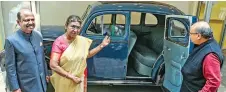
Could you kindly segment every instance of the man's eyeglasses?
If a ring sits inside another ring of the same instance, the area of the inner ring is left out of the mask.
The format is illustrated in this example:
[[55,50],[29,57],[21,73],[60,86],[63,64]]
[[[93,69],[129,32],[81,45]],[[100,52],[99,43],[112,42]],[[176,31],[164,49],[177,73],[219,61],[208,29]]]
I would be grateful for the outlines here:
[[73,26],[69,26],[74,30],[77,30],[81,29],[81,26],[71,25]]

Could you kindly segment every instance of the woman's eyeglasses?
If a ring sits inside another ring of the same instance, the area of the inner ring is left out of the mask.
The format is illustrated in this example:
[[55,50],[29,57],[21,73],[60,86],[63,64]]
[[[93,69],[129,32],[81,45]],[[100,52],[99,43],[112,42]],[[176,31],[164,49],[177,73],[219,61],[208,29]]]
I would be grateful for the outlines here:
[[77,30],[81,29],[81,26],[71,25],[73,26],[69,26],[74,30]]

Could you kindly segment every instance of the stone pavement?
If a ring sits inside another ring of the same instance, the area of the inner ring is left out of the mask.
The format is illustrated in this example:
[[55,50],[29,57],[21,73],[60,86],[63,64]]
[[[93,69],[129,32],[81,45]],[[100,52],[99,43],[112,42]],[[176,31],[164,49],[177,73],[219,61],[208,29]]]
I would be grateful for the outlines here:
[[6,86],[5,83],[6,85],[5,81],[5,79],[4,75],[5,77],[5,72],[2,72],[0,68],[0,92],[6,92],[6,88],[5,90]]
[[222,85],[221,84],[218,90],[218,92],[226,92],[226,87]]
[[225,87],[226,85],[226,49],[224,50],[223,51],[225,58],[223,66],[221,70],[222,70],[222,77],[223,75],[222,79],[223,79],[222,83]]
[[223,51],[225,57],[223,66],[221,70],[222,72],[222,82],[220,87],[218,91],[219,92],[226,92],[226,49],[224,50]]

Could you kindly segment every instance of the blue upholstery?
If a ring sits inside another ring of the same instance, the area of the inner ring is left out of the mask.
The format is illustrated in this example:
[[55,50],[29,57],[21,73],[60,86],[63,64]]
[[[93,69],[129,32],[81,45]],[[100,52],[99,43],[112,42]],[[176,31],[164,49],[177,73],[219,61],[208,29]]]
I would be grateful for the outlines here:
[[131,55],[133,59],[135,69],[139,74],[144,75],[151,76],[151,71],[152,73],[153,66],[156,62],[156,60],[160,54],[163,49],[163,44],[164,32],[164,28],[156,27],[158,28],[147,28],[145,29],[146,31],[151,30],[151,33],[147,35],[146,35],[140,39],[139,40],[135,46],[134,50],[132,51]]
[[130,31],[129,43],[128,48],[128,55],[126,56],[129,56],[136,42],[137,38],[136,34],[132,31]]

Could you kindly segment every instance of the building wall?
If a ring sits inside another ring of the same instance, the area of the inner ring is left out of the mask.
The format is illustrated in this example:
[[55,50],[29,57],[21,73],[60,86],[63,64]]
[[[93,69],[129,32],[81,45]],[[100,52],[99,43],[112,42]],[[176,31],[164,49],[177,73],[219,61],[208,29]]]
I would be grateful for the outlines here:
[[21,1],[1,1],[2,9],[3,20],[4,22],[4,27],[5,37],[7,37],[13,33],[13,26],[15,26],[16,22],[17,17],[16,19],[16,13],[11,13],[10,15],[10,11],[16,9],[19,3],[20,5]]
[[[220,39],[222,39],[221,35],[223,30],[224,19],[225,21],[226,19],[226,1],[219,1],[217,2],[213,5],[210,19],[210,25],[213,31],[213,35],[217,42],[219,43],[220,41]],[[202,3],[201,6],[200,13],[199,20],[203,20],[204,18],[205,3]],[[226,35],[224,38],[223,36],[224,41],[223,44],[222,49],[226,49]]]
[[182,11],[186,14],[189,15],[193,15],[192,12],[193,14],[193,9],[194,7],[195,9],[194,4],[198,2],[199,1],[161,1],[159,2],[166,3],[172,5],[176,7]]
[[3,19],[2,14],[1,1],[0,2],[0,52],[3,50],[4,44],[5,35],[4,32]]
[[[44,1],[40,1],[40,13],[41,21],[41,25],[64,25],[65,21],[66,23],[66,18],[70,15],[74,14],[75,15],[82,16],[83,13],[86,9],[89,4],[96,3],[93,1],[47,1],[49,2]],[[50,6],[51,3],[51,8]]]
[[[64,25],[65,22],[67,17],[72,14],[73,14],[77,15],[82,16],[83,12],[85,11],[87,6],[96,2],[97,1],[51,1],[45,2],[47,1],[41,1],[40,4],[40,11],[41,21],[41,25]],[[193,3],[198,1],[161,1],[161,2],[173,5],[174,6],[183,11],[185,14],[192,15],[193,11],[193,7],[194,7]],[[48,6],[51,4],[51,7]]]

